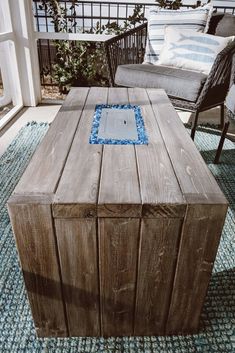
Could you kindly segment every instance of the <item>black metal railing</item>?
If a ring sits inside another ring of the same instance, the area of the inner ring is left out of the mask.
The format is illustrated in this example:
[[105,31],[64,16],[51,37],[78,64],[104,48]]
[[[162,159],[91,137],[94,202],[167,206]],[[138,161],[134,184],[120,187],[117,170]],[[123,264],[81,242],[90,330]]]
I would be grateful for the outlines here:
[[235,13],[235,3],[234,6],[230,6],[214,5],[213,7],[217,13],[218,12],[229,13],[234,15]]
[[37,44],[38,48],[38,53],[40,72],[41,80],[41,84],[42,86],[53,85],[57,85],[57,84],[53,78],[53,66],[56,62],[56,49],[54,44],[52,40],[40,39],[39,39]]
[[[115,22],[119,25],[121,25],[132,15],[135,8],[141,5],[141,10],[144,16],[148,7],[154,4],[152,3],[133,3],[112,1],[108,2],[94,1],[76,1],[62,0],[58,2],[66,11],[67,25],[67,29],[73,33],[89,31],[96,28],[98,22],[99,28],[100,28],[110,22]],[[33,0],[33,8],[35,20],[35,24],[38,31],[43,31],[45,32],[54,31],[54,24],[51,22],[52,18],[45,9],[40,9],[41,0]]]

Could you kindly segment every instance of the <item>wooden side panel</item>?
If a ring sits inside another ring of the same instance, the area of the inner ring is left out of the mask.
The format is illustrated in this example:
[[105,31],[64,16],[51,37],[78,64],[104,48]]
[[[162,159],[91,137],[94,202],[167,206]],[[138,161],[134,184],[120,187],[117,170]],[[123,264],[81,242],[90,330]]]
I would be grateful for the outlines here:
[[184,198],[188,204],[181,238],[173,289],[172,296],[166,328],[166,334],[194,333],[198,330],[199,319],[206,293],[222,229],[227,208],[227,201],[207,166],[183,125],[164,91],[160,90],[159,91],[148,89],[148,93],[156,119],[158,125],[182,192]]
[[134,335],[163,335],[165,330],[165,326],[169,308],[175,268],[177,259],[179,239],[181,231],[182,219],[142,219],[141,228],[139,262],[139,266],[137,284],[136,307]]
[[67,336],[67,332],[62,295],[57,252],[54,233],[53,235],[53,223],[51,215],[51,206],[46,204],[42,205],[32,204],[16,204],[18,205],[8,204],[9,211],[15,237],[20,258],[22,269],[30,303],[33,317],[37,333],[39,337],[62,336]]
[[136,285],[137,266],[139,231],[139,219],[117,218],[110,219],[108,218],[101,218],[99,221],[99,250],[100,272],[100,289],[101,311],[101,326],[102,324],[101,334],[105,336],[118,336],[133,335],[133,327]]
[[61,266],[64,296],[68,320],[69,336],[100,336],[99,311],[99,290],[98,269],[97,248],[96,219],[56,219],[55,222]]
[[227,209],[227,205],[189,205],[186,216],[183,228],[175,276],[171,302],[166,330],[166,334],[184,334],[195,333],[198,328],[200,315],[207,290],[222,230]]
[[36,151],[26,170],[16,188],[14,192],[21,195],[28,194],[44,194],[53,193],[55,190],[66,160],[83,109],[89,89],[90,88],[77,88],[71,90],[64,103],[53,122],[42,142]]

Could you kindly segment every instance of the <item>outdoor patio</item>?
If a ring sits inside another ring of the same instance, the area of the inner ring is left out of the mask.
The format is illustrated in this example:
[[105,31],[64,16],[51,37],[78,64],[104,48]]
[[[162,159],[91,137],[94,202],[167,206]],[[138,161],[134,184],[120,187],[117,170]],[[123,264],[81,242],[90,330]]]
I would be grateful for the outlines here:
[[[234,82],[234,59],[228,60],[229,53],[211,81],[208,91],[203,95],[205,78],[194,100],[168,93],[174,85],[160,81],[163,87],[139,86],[139,82],[146,80],[151,85],[149,73],[140,67],[147,50],[145,46],[148,12],[154,1],[60,1],[60,10],[57,1],[23,0],[1,0],[0,7],[0,170],[0,353],[58,352],[193,353],[199,352],[234,353],[235,347],[235,143],[235,120],[226,96]],[[147,143],[142,141],[138,128],[138,142],[127,136],[121,140],[94,135],[96,142],[92,142],[92,132],[97,123],[97,108],[106,109],[141,107],[147,133]],[[214,11],[235,16],[235,7],[232,2],[213,1]],[[135,70],[146,76],[143,80],[127,71],[116,76],[118,65],[134,65]],[[229,126],[218,164],[214,159],[228,120]],[[172,129],[164,123],[174,121],[175,109],[183,125],[178,121]],[[200,3],[183,2],[181,9],[197,8]],[[197,46],[197,56],[203,55],[198,45],[203,45],[203,39]],[[185,135],[175,132],[176,127],[186,131]],[[170,100],[165,100],[161,87],[165,90]],[[227,206],[224,195],[229,203],[225,219],[223,213]],[[230,107],[221,115],[224,103]],[[153,99],[155,89],[160,98]],[[133,77],[130,86],[125,82]],[[220,93],[226,88],[225,98]],[[184,44],[176,43],[182,50]],[[78,62],[82,52],[85,57]],[[143,283],[148,283],[141,293]],[[190,84],[186,94],[190,94]],[[191,219],[190,212],[195,212]]]

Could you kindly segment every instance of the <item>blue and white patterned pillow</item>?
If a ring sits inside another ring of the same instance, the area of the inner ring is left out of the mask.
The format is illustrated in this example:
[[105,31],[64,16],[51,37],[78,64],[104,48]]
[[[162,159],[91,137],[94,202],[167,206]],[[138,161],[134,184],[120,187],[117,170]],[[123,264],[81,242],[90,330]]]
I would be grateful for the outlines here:
[[164,9],[154,6],[149,9],[148,18],[148,36],[146,46],[145,56],[144,61],[146,63],[156,64],[164,41],[164,34],[165,26],[170,25],[184,29],[186,33],[188,29],[200,32],[206,32],[208,29],[210,19],[213,11],[213,7],[210,3],[205,6],[199,7],[195,9],[190,9],[170,10]]
[[196,32],[191,30],[185,31],[168,25],[165,29],[165,40],[159,57],[158,64],[159,65],[171,66],[189,70],[199,71],[208,75],[218,53],[222,51],[234,38],[233,36],[229,37],[222,37]]

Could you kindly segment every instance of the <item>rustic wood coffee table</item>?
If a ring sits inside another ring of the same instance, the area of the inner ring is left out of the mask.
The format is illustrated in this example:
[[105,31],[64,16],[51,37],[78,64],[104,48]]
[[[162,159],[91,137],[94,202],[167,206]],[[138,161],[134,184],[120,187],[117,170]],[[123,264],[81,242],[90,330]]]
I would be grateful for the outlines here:
[[[73,88],[68,96],[44,139],[37,150],[8,203],[9,210],[18,249],[28,295],[38,336],[106,336],[184,334],[196,332],[223,226],[227,208],[227,201],[188,134],[164,91],[120,88]],[[116,104],[132,103],[141,106],[149,141],[149,145],[90,145],[89,140],[95,105],[106,102]]]

